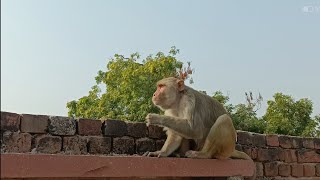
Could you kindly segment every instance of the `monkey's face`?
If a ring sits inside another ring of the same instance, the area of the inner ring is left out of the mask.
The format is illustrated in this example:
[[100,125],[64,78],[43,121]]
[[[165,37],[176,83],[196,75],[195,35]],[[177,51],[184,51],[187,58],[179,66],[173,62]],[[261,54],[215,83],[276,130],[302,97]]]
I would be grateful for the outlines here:
[[176,101],[178,92],[177,88],[175,87],[176,85],[175,83],[161,82],[157,84],[157,89],[153,95],[152,100],[153,104],[163,110],[169,109],[173,106]]

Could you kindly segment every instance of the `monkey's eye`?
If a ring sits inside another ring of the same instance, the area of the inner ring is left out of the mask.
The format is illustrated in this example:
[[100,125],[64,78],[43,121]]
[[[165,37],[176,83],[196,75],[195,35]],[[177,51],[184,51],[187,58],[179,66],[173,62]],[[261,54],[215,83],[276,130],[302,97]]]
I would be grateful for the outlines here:
[[158,88],[162,88],[166,85],[163,84],[160,84],[159,83]]

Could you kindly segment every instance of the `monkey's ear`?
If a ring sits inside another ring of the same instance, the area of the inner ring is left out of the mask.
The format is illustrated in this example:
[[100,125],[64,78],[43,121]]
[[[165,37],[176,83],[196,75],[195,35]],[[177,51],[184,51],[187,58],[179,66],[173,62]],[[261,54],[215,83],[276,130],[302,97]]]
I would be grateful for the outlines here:
[[185,87],[184,82],[183,80],[178,80],[177,83],[178,85],[178,89],[179,91],[183,91]]

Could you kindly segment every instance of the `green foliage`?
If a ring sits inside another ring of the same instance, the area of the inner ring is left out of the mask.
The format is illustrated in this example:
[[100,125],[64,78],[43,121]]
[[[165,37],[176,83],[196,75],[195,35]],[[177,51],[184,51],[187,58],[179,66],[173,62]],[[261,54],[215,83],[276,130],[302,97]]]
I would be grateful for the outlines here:
[[254,107],[252,103],[248,103],[247,105],[243,104],[239,104],[235,106],[231,104],[228,104],[229,98],[229,96],[225,96],[221,91],[216,91],[212,97],[219,101],[222,105],[223,104],[226,109],[230,115],[233,121],[234,125],[236,129],[241,130],[253,132],[262,133],[265,131],[265,123],[261,118],[257,118],[257,114],[256,113],[253,109]]
[[280,93],[277,93],[273,96],[275,100],[268,100],[268,106],[267,111],[263,118],[267,123],[266,133],[270,133],[283,134],[287,135],[304,136],[315,136],[320,133],[316,128],[319,124],[319,116],[317,116],[312,120],[311,115],[313,108],[312,102],[306,98],[295,101],[291,96]]
[[[88,96],[84,96],[78,100],[74,100],[67,103],[68,115],[72,117],[83,118],[91,118],[95,119],[106,118],[113,118],[136,121],[143,121],[147,113],[159,113],[159,109],[152,105],[151,97],[156,88],[155,83],[164,77],[175,76],[182,68],[183,63],[177,60],[175,55],[180,51],[174,47],[172,47],[168,55],[161,52],[158,53],[154,56],[151,55],[144,59],[141,64],[136,61],[140,58],[139,53],[134,53],[128,58],[117,54],[108,62],[106,71],[100,70],[95,78],[97,84],[93,86]],[[105,92],[102,94],[100,88],[103,84],[105,88]]]

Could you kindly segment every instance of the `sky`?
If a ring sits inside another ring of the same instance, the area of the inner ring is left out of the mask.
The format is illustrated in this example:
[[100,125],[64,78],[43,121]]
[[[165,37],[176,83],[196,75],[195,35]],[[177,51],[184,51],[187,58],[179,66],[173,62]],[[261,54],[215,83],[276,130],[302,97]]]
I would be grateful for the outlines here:
[[128,57],[131,53],[139,52],[142,58],[160,51],[167,53],[172,45],[181,50],[178,59],[184,62],[190,61],[195,71],[193,78],[195,82],[192,87],[199,90],[205,90],[209,95],[218,90],[230,96],[230,103],[234,104],[245,103],[245,92],[252,91],[256,96],[259,92],[263,97],[262,107],[258,112],[259,117],[265,113],[268,100],[272,100],[275,93],[281,92],[297,99],[308,98],[314,103],[313,115],[320,114],[320,0],[272,0],[268,1],[206,0],[153,0],[90,0],[1,0],[1,111],[21,113],[67,116],[66,103],[86,95],[95,83],[94,78],[99,70],[106,70],[106,64],[114,54],[122,54]]

